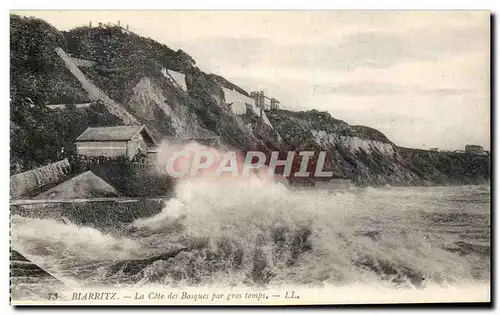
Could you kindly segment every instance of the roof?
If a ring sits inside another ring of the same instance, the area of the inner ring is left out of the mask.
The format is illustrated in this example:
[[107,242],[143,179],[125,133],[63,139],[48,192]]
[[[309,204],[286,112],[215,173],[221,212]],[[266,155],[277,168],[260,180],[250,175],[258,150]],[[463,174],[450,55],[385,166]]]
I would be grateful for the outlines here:
[[100,127],[89,127],[74,141],[126,141],[130,140],[137,134],[141,132],[145,132],[150,139],[153,144],[156,144],[153,138],[144,125],[131,125],[127,126]]

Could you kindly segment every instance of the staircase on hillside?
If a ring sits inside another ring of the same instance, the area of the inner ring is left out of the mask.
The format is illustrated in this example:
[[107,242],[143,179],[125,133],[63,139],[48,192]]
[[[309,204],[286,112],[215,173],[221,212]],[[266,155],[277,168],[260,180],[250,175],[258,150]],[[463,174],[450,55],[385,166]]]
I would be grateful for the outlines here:
[[121,105],[116,102],[110,98],[100,89],[88,79],[85,75],[79,68],[74,61],[64,50],[58,47],[54,50],[61,58],[64,62],[67,68],[77,79],[81,84],[84,89],[88,92],[92,100],[98,100],[102,101],[110,113],[116,116],[122,120],[124,124],[129,125],[137,125],[141,123]]

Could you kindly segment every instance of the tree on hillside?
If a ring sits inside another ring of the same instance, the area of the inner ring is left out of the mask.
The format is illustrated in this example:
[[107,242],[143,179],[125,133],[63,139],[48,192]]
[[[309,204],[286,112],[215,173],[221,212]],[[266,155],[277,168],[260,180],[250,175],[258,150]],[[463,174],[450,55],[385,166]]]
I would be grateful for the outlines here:
[[37,104],[55,103],[55,101],[62,103],[73,103],[84,102],[88,100],[88,96],[77,80],[65,67],[64,63],[54,51],[55,46],[65,48],[65,42],[63,34],[46,22],[40,19],[29,17],[22,17],[15,15],[11,15],[10,26],[10,78],[11,94],[16,94],[16,97],[29,97]]

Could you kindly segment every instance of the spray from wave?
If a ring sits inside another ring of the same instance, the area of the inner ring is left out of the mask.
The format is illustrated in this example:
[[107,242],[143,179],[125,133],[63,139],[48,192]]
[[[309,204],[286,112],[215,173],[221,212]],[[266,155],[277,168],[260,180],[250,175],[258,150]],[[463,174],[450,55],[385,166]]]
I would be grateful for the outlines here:
[[[349,192],[333,193],[326,190],[312,189],[291,191],[282,184],[257,175],[251,178],[216,177],[207,170],[197,177],[180,179],[177,183],[175,197],[165,201],[164,209],[155,216],[138,219],[112,236],[94,229],[45,219],[32,219],[16,216],[12,218],[13,245],[29,257],[62,274],[70,274],[84,283],[105,285],[116,284],[137,286],[159,284],[173,287],[194,286],[268,286],[294,284],[318,286],[327,285],[377,284],[397,288],[405,287],[423,288],[429,285],[457,285],[474,282],[487,283],[489,276],[489,214],[486,203],[468,204],[450,200],[449,195],[463,195],[463,190],[453,188],[361,189]],[[208,149],[192,142],[183,148],[187,150]],[[478,189],[479,199],[489,195]],[[166,147],[162,154],[171,152],[172,147]],[[455,222],[463,222],[458,231]]]

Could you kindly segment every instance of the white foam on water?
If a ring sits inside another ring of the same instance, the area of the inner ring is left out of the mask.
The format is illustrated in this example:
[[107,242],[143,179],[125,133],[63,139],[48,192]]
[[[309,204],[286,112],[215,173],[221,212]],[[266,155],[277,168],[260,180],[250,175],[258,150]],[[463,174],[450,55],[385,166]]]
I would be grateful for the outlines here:
[[[430,288],[467,297],[468,292],[485,296],[489,283],[489,257],[475,253],[464,255],[448,249],[462,243],[473,244],[468,233],[489,233],[489,226],[482,221],[489,217],[488,201],[479,204],[449,199],[457,195],[482,193],[481,198],[486,198],[489,187],[417,187],[401,188],[389,187],[382,189],[367,188],[334,193],[321,189],[307,189],[291,191],[282,185],[261,177],[228,179],[213,177],[209,171],[206,176],[177,181],[175,197],[165,202],[162,212],[153,217],[137,219],[131,226],[140,229],[142,233],[119,236],[111,236],[91,228],[60,223],[53,220],[31,219],[14,216],[12,221],[13,243],[23,254],[42,260],[44,264],[61,265],[70,257],[73,263],[106,260],[146,258],[174,245],[185,246],[184,241],[204,238],[209,240],[208,248],[217,250],[221,242],[230,247],[233,254],[240,248],[243,253],[241,265],[233,269],[227,261],[220,262],[223,267],[211,272],[207,270],[206,252],[194,250],[180,254],[173,258],[156,261],[145,268],[138,286],[157,283],[170,286],[215,286],[219,287],[244,285],[260,259],[265,261],[265,268],[272,276],[265,284],[270,287],[291,285],[333,288],[340,300],[353,297],[342,293],[364,289],[366,301],[405,300],[434,299]],[[285,240],[285,254],[279,257],[275,238],[278,232]],[[302,241],[309,244],[309,249],[293,243],[303,235]],[[459,230],[452,229],[459,218],[464,226]],[[477,243],[489,247],[489,240],[478,238]],[[194,266],[194,275],[189,276],[185,271]],[[405,295],[401,289],[413,290],[411,296]]]

